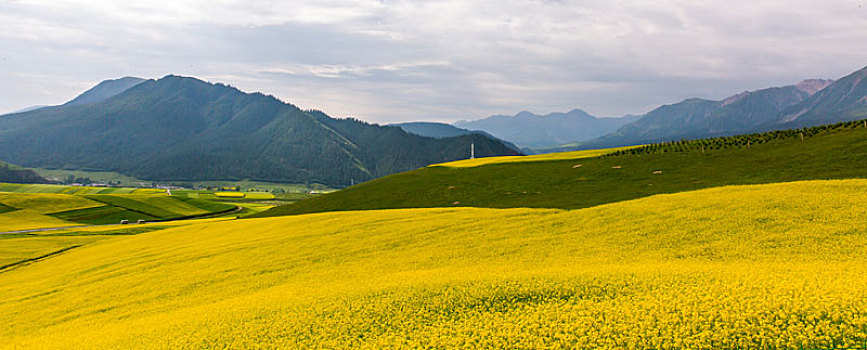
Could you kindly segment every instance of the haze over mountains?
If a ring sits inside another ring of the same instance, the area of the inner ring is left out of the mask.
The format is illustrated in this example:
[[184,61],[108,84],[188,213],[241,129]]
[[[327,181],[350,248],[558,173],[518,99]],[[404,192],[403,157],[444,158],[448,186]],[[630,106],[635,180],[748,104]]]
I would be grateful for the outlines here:
[[565,147],[554,150],[587,149],[601,147],[607,147],[740,134],[752,132],[806,127],[867,118],[867,67],[835,81],[818,79],[806,80],[794,85],[741,93],[720,101],[689,99],[676,104],[659,107],[632,123],[623,126],[614,133],[570,147]]
[[315,182],[333,186],[342,186],[436,163],[469,157],[471,142],[477,156],[514,155],[519,153],[503,143],[480,134],[471,134],[439,139],[408,134],[398,127],[381,126],[352,119],[335,119],[317,111],[305,111],[261,93],[245,93],[226,85],[208,83],[193,78],[168,76],[158,80],[127,78],[104,82],[66,104],[27,112],[0,116],[0,156],[6,161],[28,167],[113,171],[148,180],[169,181],[222,180],[251,180],[294,183]]
[[470,157],[470,145],[474,143],[476,156],[519,155],[515,142],[528,153],[611,147],[803,127],[867,118],[867,67],[835,81],[818,79],[806,80],[794,85],[743,92],[719,101],[695,98],[656,108],[644,115],[619,118],[597,118],[579,109],[541,116],[528,112],[449,124],[421,122],[382,126],[353,119],[335,119],[317,111],[305,111],[261,93],[244,93],[232,87],[171,75],[155,81],[131,77],[104,81],[65,104],[0,116],[0,160],[27,167],[110,171],[154,181],[247,180],[300,183],[315,182],[338,187],[432,164]]
[[[641,116],[629,116],[622,118],[595,118],[580,110],[574,110],[569,113],[553,113],[547,116],[537,116],[527,112],[522,112],[515,116],[496,116],[469,122],[464,121],[456,122],[456,126],[487,131],[495,136],[532,148],[523,150],[541,153],[633,145],[684,139],[694,139],[772,130],[797,128],[867,118],[867,67],[838,80],[814,79],[805,80],[794,85],[742,92],[722,100],[712,100],[692,98],[673,104],[661,106]],[[610,123],[601,128],[595,126],[602,122]],[[612,125],[616,126],[603,133],[599,132]]]
[[588,140],[614,131],[624,125],[637,119],[637,117],[629,116],[618,118],[597,118],[579,109],[575,109],[566,113],[552,113],[545,115],[538,115],[527,111],[523,111],[513,116],[497,115],[478,120],[454,122],[455,126],[466,129],[486,131],[494,136],[517,144],[522,147],[533,148],[548,148],[568,143]]
[[738,134],[754,131],[763,126],[774,124],[778,121],[783,110],[806,100],[818,90],[831,84],[831,80],[809,80],[796,85],[771,88],[749,92],[743,92],[719,101],[693,98],[674,104],[662,106],[653,110],[634,122],[625,125],[613,133],[582,143],[579,148],[609,147],[668,141],[682,139],[691,139]]

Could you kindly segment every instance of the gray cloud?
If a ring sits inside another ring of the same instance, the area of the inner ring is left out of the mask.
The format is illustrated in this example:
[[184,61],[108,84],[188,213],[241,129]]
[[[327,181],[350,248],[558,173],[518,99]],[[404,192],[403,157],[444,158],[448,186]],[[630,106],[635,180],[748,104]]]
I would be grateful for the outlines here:
[[862,54],[867,46],[867,11],[859,1],[836,0],[819,2],[804,0],[776,1],[715,0],[703,1],[419,1],[189,1],[161,2],[65,1],[0,1],[0,112],[41,104],[60,104],[101,80],[123,76],[160,77],[167,74],[189,75],[274,95],[303,108],[321,109],[334,116],[354,116],[377,122],[426,119],[446,121],[531,110],[540,113],[582,108],[593,114],[607,116],[643,113],[660,104],[675,102],[687,97],[721,98],[745,90],[793,83],[806,78],[836,78],[867,65]]

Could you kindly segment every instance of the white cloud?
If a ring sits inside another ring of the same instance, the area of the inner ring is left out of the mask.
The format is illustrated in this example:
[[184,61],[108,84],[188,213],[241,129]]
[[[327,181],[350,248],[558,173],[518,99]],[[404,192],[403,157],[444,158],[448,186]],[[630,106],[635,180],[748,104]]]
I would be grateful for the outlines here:
[[155,77],[175,73],[228,83],[248,91],[268,92],[302,107],[321,109],[335,116],[351,115],[380,122],[421,119],[450,120],[529,110],[541,113],[581,108],[598,115],[640,114],[655,106],[688,97],[722,98],[739,91],[793,83],[806,77],[836,78],[867,64],[862,55],[867,47],[867,11],[861,2],[848,0],[747,1],[743,0],[683,1],[387,1],[80,1],[0,1],[0,100],[0,112],[32,105],[63,102],[99,80],[128,75]]

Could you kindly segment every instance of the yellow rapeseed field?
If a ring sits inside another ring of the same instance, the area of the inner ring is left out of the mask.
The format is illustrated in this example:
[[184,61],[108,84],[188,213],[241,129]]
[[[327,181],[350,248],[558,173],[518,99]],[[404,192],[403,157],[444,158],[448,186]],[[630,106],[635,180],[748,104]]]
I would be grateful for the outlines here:
[[214,195],[218,197],[237,198],[242,198],[246,195],[242,192],[236,192],[224,191],[222,192],[215,192]]
[[45,214],[80,209],[103,206],[104,204],[97,202],[78,196],[63,194],[33,193],[4,193],[0,192],[0,204],[15,208],[26,209]]
[[631,146],[603,149],[599,149],[576,151],[543,154],[527,156],[508,156],[486,157],[467,159],[444,163],[434,164],[429,166],[462,167],[474,167],[483,165],[505,163],[543,161],[566,160],[598,157],[607,154],[613,153],[617,151],[633,148],[642,147],[640,146]]
[[277,218],[217,221],[103,240],[0,275],[0,348],[168,348],[226,348],[379,349],[383,348],[580,349],[793,349],[859,345],[867,338],[867,185],[865,179],[729,187],[658,196],[578,210],[441,208],[327,213]]
[[28,209],[24,209],[4,213],[0,213],[0,232],[46,228],[57,227],[75,226],[80,224],[73,222],[67,221],[50,216],[42,214],[36,211]]

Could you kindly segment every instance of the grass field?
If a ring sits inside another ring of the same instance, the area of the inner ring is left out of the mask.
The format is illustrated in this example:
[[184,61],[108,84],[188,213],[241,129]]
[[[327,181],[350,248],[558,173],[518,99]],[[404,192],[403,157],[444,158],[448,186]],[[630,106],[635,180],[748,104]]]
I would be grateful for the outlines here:
[[130,236],[115,236],[0,274],[0,315],[11,315],[0,329],[0,348],[289,348],[317,349],[440,348],[591,349],[655,348],[664,349],[789,349],[851,346],[866,341],[867,273],[867,179],[724,187],[650,197],[578,210],[452,208],[341,212],[258,219],[215,221]]
[[140,212],[134,211],[116,206],[106,205],[101,207],[73,210],[55,213],[50,216],[70,222],[93,224],[117,224],[123,220],[127,220],[131,222],[136,222],[140,220],[150,221],[159,219],[159,217]]
[[661,154],[626,155],[528,162],[491,164],[469,167],[434,166],[389,176],[253,215],[262,217],[342,210],[471,206],[476,207],[505,208],[523,207],[576,209],[639,198],[657,194],[672,193],[728,185],[769,183],[821,179],[863,178],[867,167],[867,129],[859,128],[829,134],[820,134],[801,141],[797,138],[778,140],[746,147],[700,151],[672,152]]

